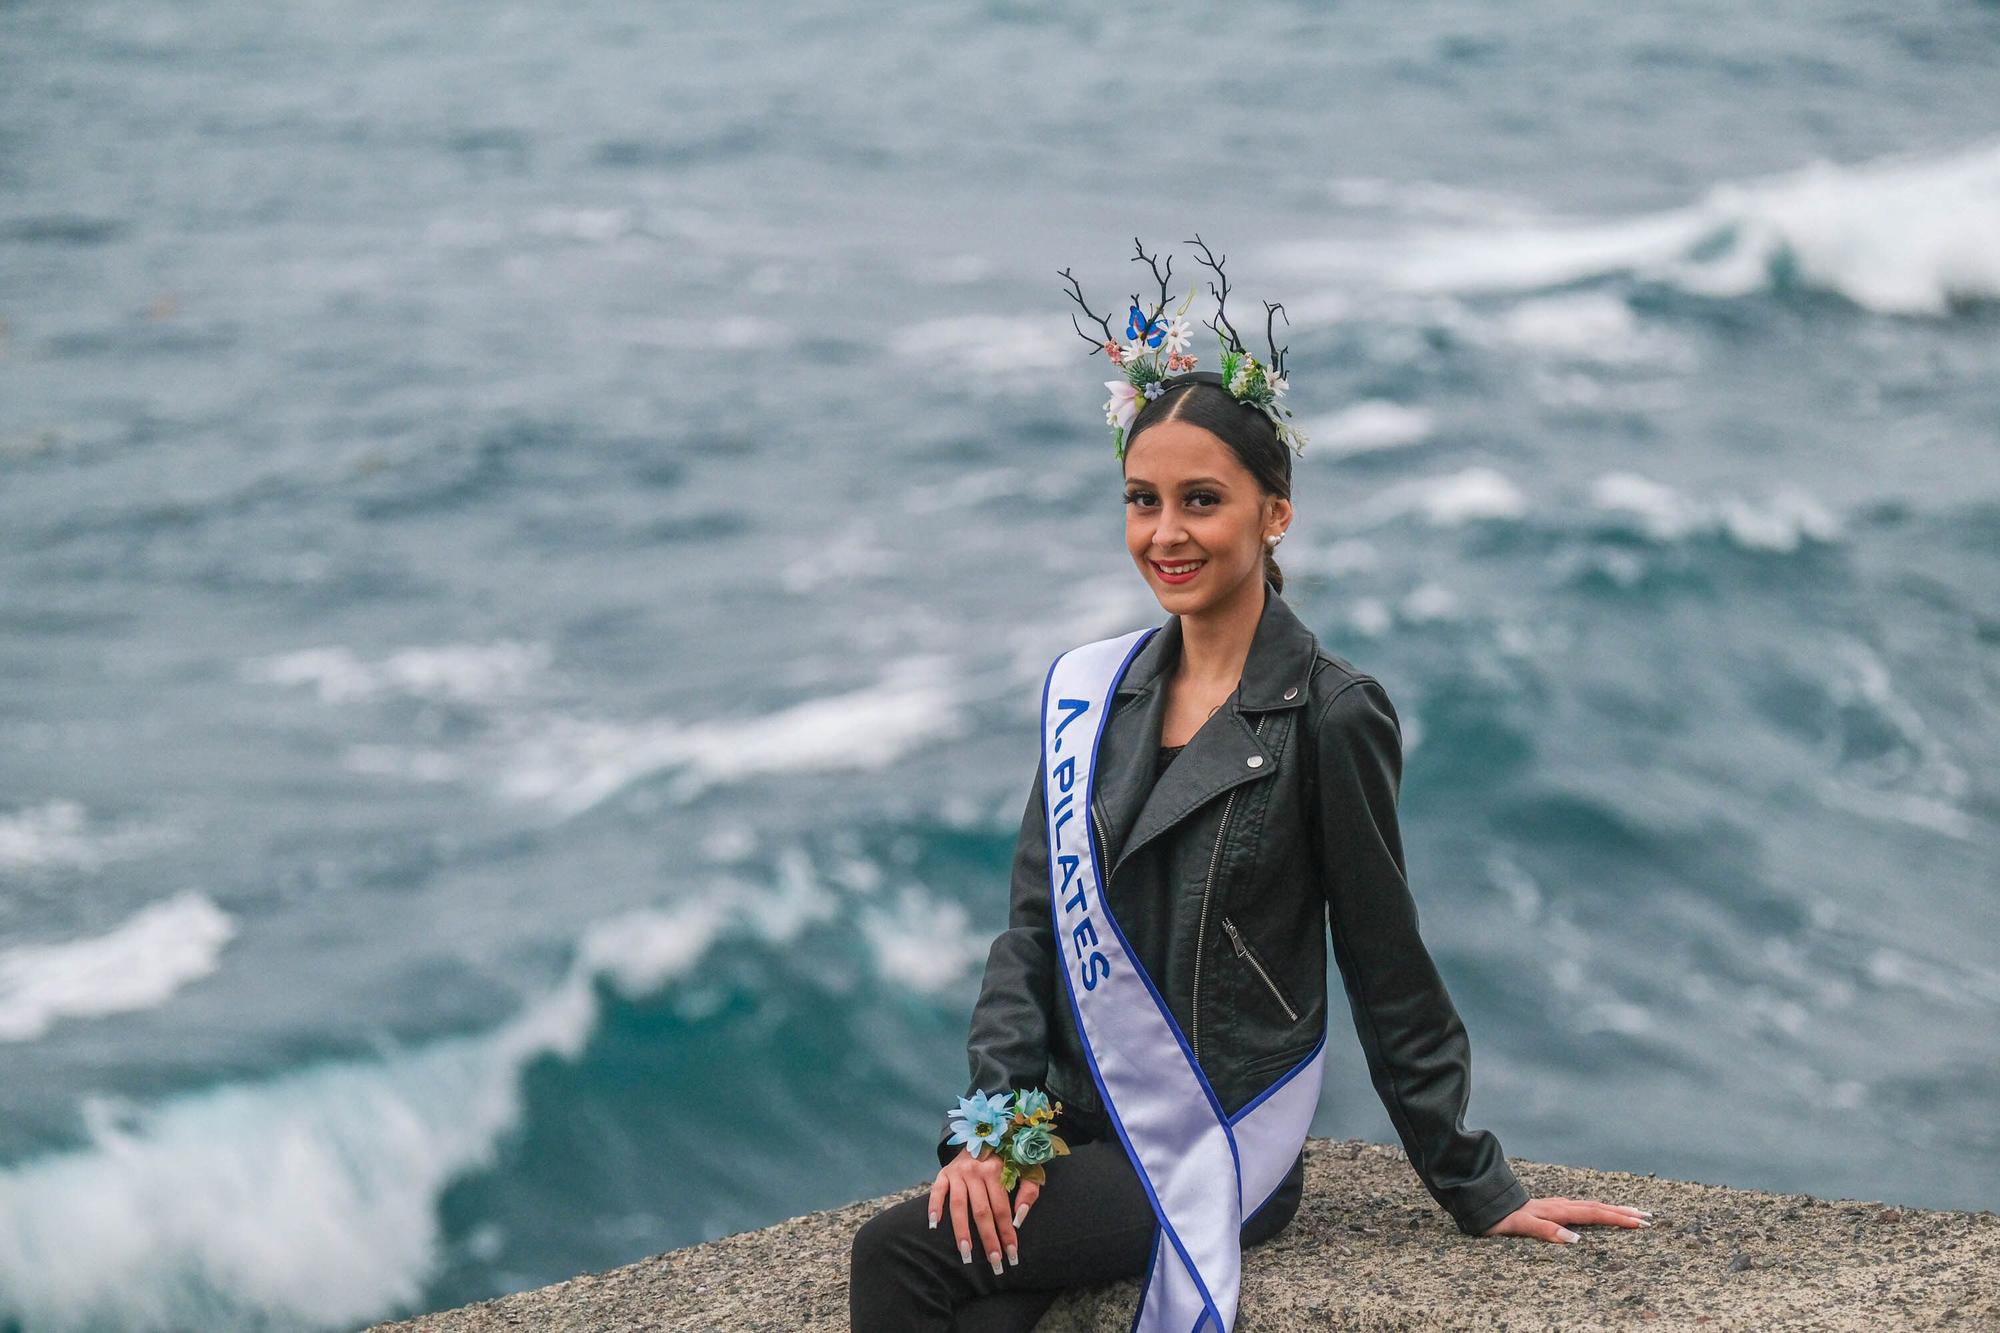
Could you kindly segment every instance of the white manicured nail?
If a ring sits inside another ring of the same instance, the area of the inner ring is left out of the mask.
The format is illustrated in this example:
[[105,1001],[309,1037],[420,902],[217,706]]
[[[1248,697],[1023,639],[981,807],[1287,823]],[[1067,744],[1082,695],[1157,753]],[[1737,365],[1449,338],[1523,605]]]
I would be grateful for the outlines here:
[[1561,1228],[1558,1232],[1560,1239],[1566,1243],[1575,1242],[1579,1240],[1579,1236],[1566,1228]]

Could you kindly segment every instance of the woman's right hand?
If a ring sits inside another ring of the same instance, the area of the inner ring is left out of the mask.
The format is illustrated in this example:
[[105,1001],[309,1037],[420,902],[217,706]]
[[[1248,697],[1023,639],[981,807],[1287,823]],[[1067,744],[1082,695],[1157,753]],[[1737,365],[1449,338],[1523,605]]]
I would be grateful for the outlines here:
[[941,1205],[947,1199],[960,1254],[970,1264],[973,1250],[968,1225],[968,1211],[977,1227],[982,1247],[996,1275],[1002,1272],[1001,1255],[1003,1248],[1009,1262],[1018,1266],[1017,1229],[1038,1197],[1041,1185],[1028,1179],[1017,1182],[1015,1207],[1010,1217],[1007,1193],[1001,1182],[1002,1164],[996,1151],[984,1151],[976,1160],[964,1146],[956,1158],[940,1170],[930,1194],[929,1223],[935,1229],[941,1213]]

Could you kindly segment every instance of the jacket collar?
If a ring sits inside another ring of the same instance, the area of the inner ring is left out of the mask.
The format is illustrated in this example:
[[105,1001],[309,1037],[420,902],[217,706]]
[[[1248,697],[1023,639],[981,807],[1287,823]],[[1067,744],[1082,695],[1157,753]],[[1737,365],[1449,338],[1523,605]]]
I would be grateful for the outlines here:
[[[1266,599],[1231,705],[1240,710],[1260,711],[1303,704],[1318,646],[1315,635],[1296,615],[1268,579],[1264,580]],[[1115,691],[1114,698],[1157,690],[1180,659],[1183,635],[1180,615],[1173,615],[1152,635],[1133,659]]]
[[1271,776],[1277,768],[1275,753],[1260,738],[1257,714],[1304,705],[1318,647],[1317,639],[1266,579],[1266,601],[1235,692],[1205,721],[1155,783],[1154,776],[1166,704],[1166,679],[1180,659],[1182,633],[1179,615],[1173,616],[1141,646],[1117,687],[1096,763],[1096,790],[1111,866],[1105,884],[1132,853],[1229,788]]

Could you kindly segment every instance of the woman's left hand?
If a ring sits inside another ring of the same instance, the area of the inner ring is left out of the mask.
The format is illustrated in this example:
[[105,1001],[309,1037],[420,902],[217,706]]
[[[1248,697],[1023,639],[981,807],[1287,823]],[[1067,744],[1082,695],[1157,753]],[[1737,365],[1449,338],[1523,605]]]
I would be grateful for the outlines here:
[[1556,1197],[1552,1198],[1534,1198],[1481,1234],[1486,1236],[1521,1235],[1561,1243],[1575,1242],[1580,1237],[1563,1224],[1603,1224],[1631,1228],[1650,1227],[1649,1212],[1629,1206]]

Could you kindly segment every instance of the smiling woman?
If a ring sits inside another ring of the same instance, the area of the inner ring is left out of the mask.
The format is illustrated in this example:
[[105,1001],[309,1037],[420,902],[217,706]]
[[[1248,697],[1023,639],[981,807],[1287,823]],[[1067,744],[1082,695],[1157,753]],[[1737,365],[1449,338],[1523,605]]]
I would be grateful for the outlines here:
[[1220,374],[1195,371],[1179,375],[1135,417],[1126,438],[1124,492],[1127,548],[1164,609],[1182,617],[1185,669],[1204,660],[1219,660],[1223,670],[1216,677],[1200,678],[1189,672],[1172,694],[1162,744],[1184,744],[1236,687],[1244,655],[1225,651],[1212,657],[1191,645],[1208,638],[1210,625],[1232,641],[1247,641],[1261,612],[1264,582],[1281,591],[1283,580],[1274,552],[1291,521],[1291,456],[1263,414],[1247,411],[1228,392]]
[[971,1100],[1047,1087],[1070,1148],[1034,1180],[947,1121],[932,1191],[883,1210],[856,1231],[850,1266],[850,1319],[855,1330],[1031,1329],[1062,1289],[1145,1273],[1135,1333],[1234,1327],[1243,1250],[1283,1231],[1301,1204],[1304,1144],[1325,1071],[1328,927],[1372,1080],[1423,1183],[1464,1233],[1575,1241],[1565,1222],[1644,1227],[1637,1210],[1585,1200],[1530,1199],[1491,1132],[1466,1127],[1470,1042],[1418,931],[1395,814],[1402,759],[1400,722],[1378,680],[1327,651],[1285,603],[1274,550],[1292,521],[1292,453],[1304,440],[1274,401],[1284,388],[1282,349],[1261,361],[1238,343],[1217,301],[1223,372],[1195,371],[1179,312],[1166,318],[1168,274],[1141,250],[1161,289],[1151,315],[1132,305],[1126,344],[1084,336],[1125,372],[1106,408],[1122,460],[1126,549],[1168,617],[1166,624],[1082,645],[1057,657],[1042,688],[1042,756],[1016,842],[1007,926],[992,942],[968,1042]]
[[[1292,518],[1290,452],[1282,448],[1261,417],[1248,412],[1224,390],[1219,374],[1192,371],[1180,377],[1135,419],[1125,458],[1126,545],[1143,568],[1157,576],[1155,592],[1186,585],[1198,576],[1235,586],[1253,573],[1261,559],[1261,574],[1282,592],[1283,580],[1274,552]],[[1244,551],[1249,553],[1239,569],[1219,564]],[[1266,440],[1225,443],[1240,434],[1264,435]],[[1146,446],[1142,463],[1134,464],[1142,436]]]

